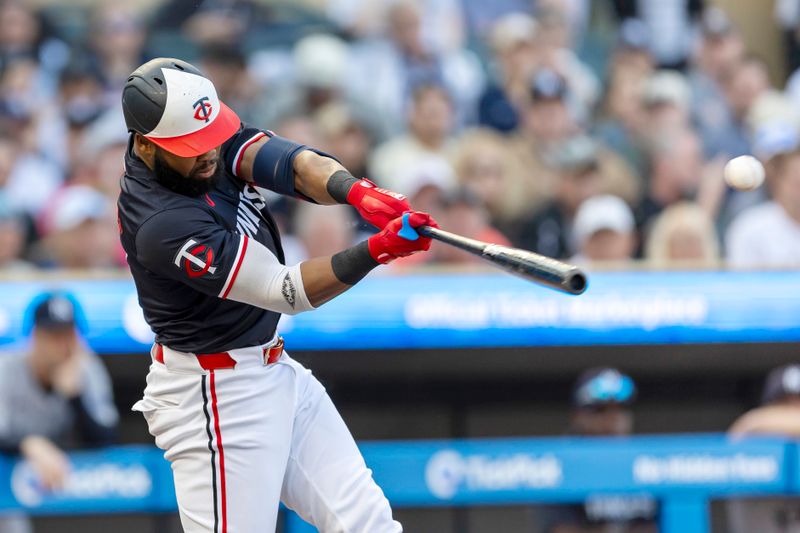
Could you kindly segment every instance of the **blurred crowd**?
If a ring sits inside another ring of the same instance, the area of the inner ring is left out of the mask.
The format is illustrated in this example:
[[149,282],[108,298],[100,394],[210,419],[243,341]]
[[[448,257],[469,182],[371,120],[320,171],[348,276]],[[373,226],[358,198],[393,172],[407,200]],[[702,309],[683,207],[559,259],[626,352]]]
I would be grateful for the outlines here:
[[[432,213],[444,228],[475,238],[513,245],[585,264],[622,264],[644,258],[657,268],[683,267],[788,268],[800,266],[800,73],[791,71],[800,64],[800,1],[777,0],[775,20],[786,32],[786,70],[791,73],[783,88],[772,83],[765,61],[749,52],[739,29],[722,9],[701,0],[329,0],[267,3],[254,0],[165,0],[137,9],[132,2],[46,3],[0,0],[0,270],[125,267],[114,218],[123,155],[128,139],[119,104],[121,88],[130,72],[152,56],[177,56],[196,63],[214,82],[221,98],[247,122],[334,154],[352,173],[409,196],[415,208]],[[347,208],[322,208],[266,194],[287,236],[287,261],[337,252],[368,231]],[[754,191],[735,191],[725,186],[721,171],[728,158],[753,153],[767,166],[767,185]],[[437,245],[432,253],[398,262],[400,267],[427,263],[471,263],[471,256]]]

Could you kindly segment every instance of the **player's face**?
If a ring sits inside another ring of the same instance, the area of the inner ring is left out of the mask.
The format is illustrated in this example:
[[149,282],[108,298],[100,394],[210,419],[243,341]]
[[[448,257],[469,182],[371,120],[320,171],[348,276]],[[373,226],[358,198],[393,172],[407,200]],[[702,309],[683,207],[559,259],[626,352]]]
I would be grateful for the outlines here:
[[185,178],[210,179],[215,173],[218,160],[219,149],[216,148],[200,156],[194,157],[181,157],[173,154],[160,148],[156,147],[156,159],[161,159],[162,163],[166,163],[170,168]]
[[606,404],[576,410],[573,414],[572,427],[578,434],[590,436],[618,436],[631,434],[633,426],[633,416],[629,408],[616,404]]
[[157,147],[154,154],[153,171],[158,181],[163,185],[173,191],[190,196],[198,196],[211,190],[221,174],[222,165],[219,160],[219,149],[215,149],[201,156],[187,158],[174,155]]
[[49,329],[34,327],[32,338],[33,344],[32,354],[37,360],[37,364],[46,374],[51,369],[63,363],[70,358],[74,351],[77,337],[74,328]]

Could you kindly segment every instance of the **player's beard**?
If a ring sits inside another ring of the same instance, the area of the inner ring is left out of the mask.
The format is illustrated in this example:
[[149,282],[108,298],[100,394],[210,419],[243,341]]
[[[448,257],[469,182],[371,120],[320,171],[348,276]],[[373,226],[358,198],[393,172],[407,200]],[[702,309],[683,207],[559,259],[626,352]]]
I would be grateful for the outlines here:
[[215,160],[216,166],[215,171],[210,177],[204,178],[198,178],[194,176],[200,169],[194,169],[188,176],[184,176],[169,166],[169,164],[156,152],[154,159],[153,171],[158,182],[165,187],[172,191],[186,196],[197,197],[210,191],[220,179],[222,172],[222,166],[219,157]]

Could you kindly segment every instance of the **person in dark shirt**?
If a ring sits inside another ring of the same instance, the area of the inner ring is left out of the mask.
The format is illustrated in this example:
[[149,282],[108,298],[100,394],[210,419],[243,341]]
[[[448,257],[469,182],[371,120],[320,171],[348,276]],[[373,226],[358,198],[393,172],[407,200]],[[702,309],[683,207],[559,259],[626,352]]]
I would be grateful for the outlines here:
[[[577,378],[573,391],[573,408],[570,431],[573,435],[590,437],[603,436],[623,436],[631,434],[633,427],[633,415],[631,408],[637,392],[633,379],[614,368],[602,367],[587,370]],[[583,504],[551,506],[544,507],[539,515],[540,533],[655,533],[657,506],[655,500],[648,496],[612,495],[603,494],[590,497]]]
[[516,239],[512,239],[517,246],[554,258],[566,258],[577,252],[570,238],[574,216],[579,206],[587,199],[601,192],[602,181],[597,143],[587,136],[576,136],[562,144],[555,152],[550,164],[557,172],[554,198],[525,220],[521,221]]
[[[182,525],[186,532],[275,531],[279,500],[322,531],[385,533],[401,531],[380,488],[375,484],[354,441],[320,382],[285,353],[276,326],[281,315],[313,310],[349,289],[378,265],[430,248],[431,240],[416,233],[414,228],[437,225],[428,214],[412,211],[405,197],[354,177],[331,156],[242,122],[219,98],[212,82],[193,66],[179,59],[157,58],[131,73],[121,99],[130,137],[118,205],[120,235],[146,320],[156,334],[144,398],[133,407],[143,413],[156,442],[171,462]],[[381,232],[345,251],[287,266],[277,227],[259,188],[321,204],[350,204]]]

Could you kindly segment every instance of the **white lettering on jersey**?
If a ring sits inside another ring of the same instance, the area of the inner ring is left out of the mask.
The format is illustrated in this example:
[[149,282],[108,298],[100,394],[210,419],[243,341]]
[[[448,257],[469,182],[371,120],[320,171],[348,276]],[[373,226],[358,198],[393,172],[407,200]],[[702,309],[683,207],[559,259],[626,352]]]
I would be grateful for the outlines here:
[[254,238],[258,230],[259,224],[263,217],[261,210],[266,206],[266,202],[259,192],[251,186],[246,186],[240,193],[239,202],[237,212],[237,231],[241,234],[249,237]]

